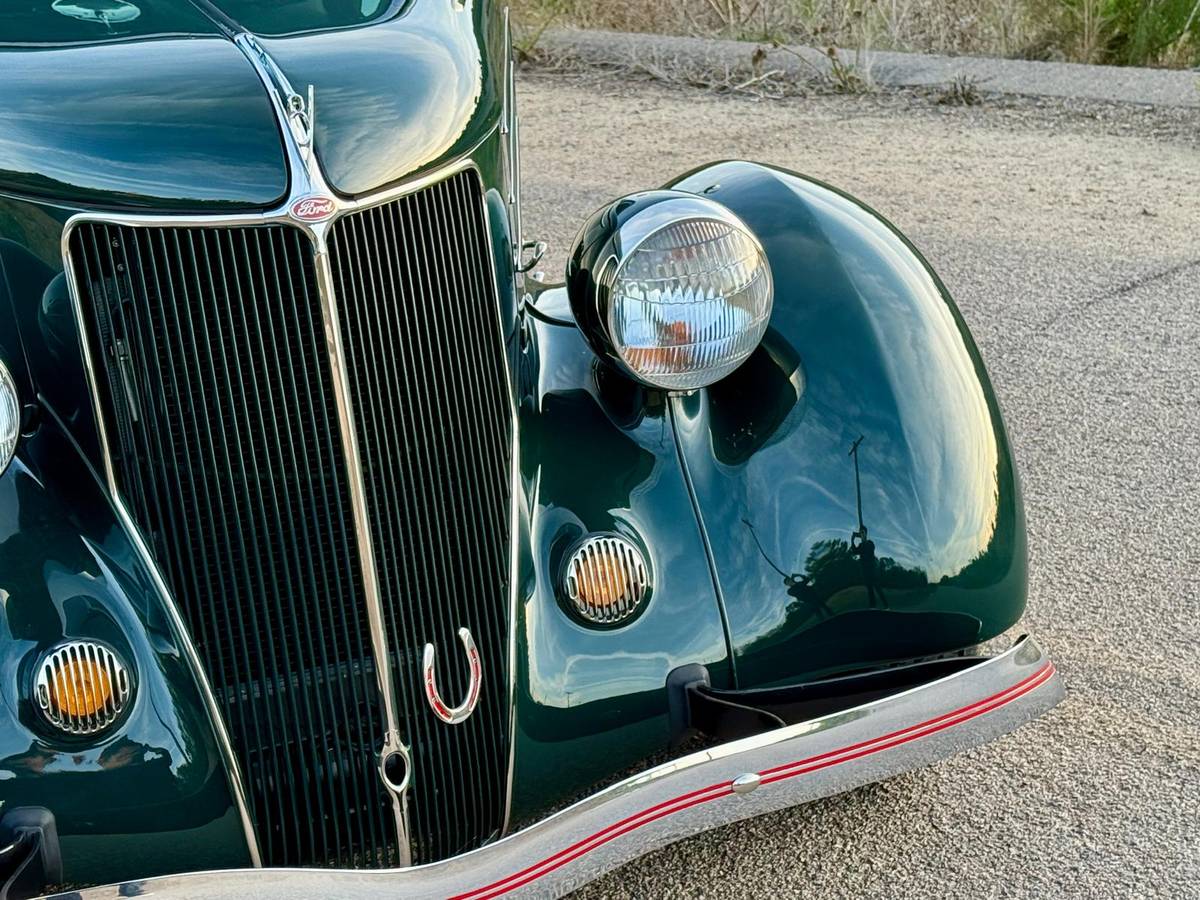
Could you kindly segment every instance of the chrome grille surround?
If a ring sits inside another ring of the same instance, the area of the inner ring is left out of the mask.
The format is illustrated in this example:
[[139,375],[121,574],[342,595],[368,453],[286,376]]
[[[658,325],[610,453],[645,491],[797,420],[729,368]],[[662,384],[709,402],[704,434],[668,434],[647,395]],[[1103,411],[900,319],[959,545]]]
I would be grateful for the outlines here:
[[[34,692],[38,708],[48,723],[60,731],[73,736],[85,736],[98,734],[113,725],[130,705],[133,687],[131,674],[116,653],[105,645],[91,641],[71,641],[55,646],[38,662],[34,683]],[[108,696],[99,709],[91,713],[78,713],[67,708],[60,702],[58,684],[75,706],[83,702],[91,706],[95,699],[93,686],[71,675],[70,669],[81,665],[89,666],[106,680]]]
[[[329,367],[352,507],[362,582],[375,662],[367,667],[379,685],[387,726],[376,759],[382,785],[393,795],[397,841],[391,854],[371,854],[350,864],[374,866],[412,865],[408,802],[412,778],[397,786],[382,775],[383,760],[397,751],[411,767],[411,751],[396,707],[403,693],[394,679],[398,657],[410,651],[391,647],[379,581],[365,487],[365,467],[359,455],[355,405],[349,387],[351,365],[343,348],[340,302],[335,291],[329,242],[335,224],[350,213],[370,210],[471,173],[481,217],[487,260],[482,262],[491,303],[499,300],[494,254],[478,170],[468,156],[442,169],[371,197],[354,200],[335,199],[336,213],[318,224],[298,222],[287,213],[296,193],[312,194],[312,188],[296,183],[287,203],[268,213],[180,216],[79,214],[68,221],[63,238],[63,253],[97,415],[107,477],[117,513],[144,563],[148,566],[202,690],[228,766],[255,865],[273,862],[266,857],[247,788],[248,781],[263,777],[239,760],[222,713],[231,696],[264,691],[245,685],[223,685],[216,691],[191,638],[191,630],[174,597],[174,593],[122,488],[121,472],[114,462],[114,450],[119,444],[119,427],[106,422],[102,365],[88,335],[92,329],[79,274],[77,237],[84,225],[131,229],[135,234],[155,230],[269,230],[281,226],[307,233],[311,246],[315,288],[320,298]],[[501,618],[505,619],[507,647],[498,648],[503,670],[491,683],[508,701],[503,713],[489,723],[503,730],[496,737],[506,745],[506,758],[497,761],[501,775],[501,809],[496,829],[483,837],[484,841],[505,831],[510,801],[513,632],[515,585],[509,577]],[[516,511],[517,455],[516,411],[507,350],[503,354],[503,404],[509,422],[507,487],[510,500],[505,516],[510,523]],[[506,568],[510,574],[517,559],[516,533],[510,528]],[[507,336],[498,328],[494,340],[507,348]],[[296,678],[285,674],[278,684]],[[422,817],[429,822],[431,810]]]
[[[291,88],[282,72],[252,35],[240,34],[234,40],[259,75],[280,121],[290,179],[290,192],[274,209],[241,213],[195,214],[79,213],[66,220],[61,243],[65,271],[81,339],[81,351],[95,409],[105,475],[117,517],[154,584],[176,638],[200,690],[225,764],[253,866],[265,864],[242,770],[221,710],[230,693],[224,690],[219,701],[172,592],[121,491],[111,448],[116,438],[105,425],[100,390],[100,368],[86,336],[88,324],[71,250],[73,232],[88,223],[145,228],[235,228],[286,224],[305,233],[313,248],[312,262],[323,318],[329,369],[336,402],[337,432],[344,448],[347,478],[373,650],[371,669],[379,688],[386,727],[376,763],[381,781],[392,793],[398,854],[383,865],[412,865],[407,794],[411,779],[398,786],[384,775],[384,761],[397,752],[411,764],[410,750],[401,736],[392,681],[395,656],[389,646],[370,531],[363,466],[359,453],[339,311],[331,267],[329,244],[330,229],[346,214],[385,204],[468,170],[478,171],[471,160],[484,145],[507,138],[510,152],[516,116],[511,98],[495,131],[438,169],[369,195],[352,198],[338,196],[327,186],[313,147],[313,92],[310,86],[307,102]],[[515,728],[516,578],[519,550],[516,527],[509,527],[508,569],[506,674],[492,689],[505,693],[507,720],[503,739],[507,741],[501,834],[507,831],[512,799],[513,744],[510,738]],[[508,522],[513,523],[518,512],[518,419],[508,352],[504,354],[507,411],[511,424]],[[315,196],[330,200],[333,212],[320,222],[300,221],[290,213],[297,200]],[[500,302],[496,243],[485,215],[486,252],[493,302]],[[509,194],[510,216],[517,220],[517,162],[510,158],[503,174]],[[495,337],[507,348],[509,336],[501,330]]]
[[[640,610],[650,590],[651,582],[648,567],[641,549],[630,539],[618,534],[587,534],[568,555],[564,564],[562,583],[564,592],[576,613],[589,622],[605,625],[615,625],[624,622]],[[595,576],[598,568],[607,576],[602,581]],[[599,602],[589,602],[587,594],[592,594]]]

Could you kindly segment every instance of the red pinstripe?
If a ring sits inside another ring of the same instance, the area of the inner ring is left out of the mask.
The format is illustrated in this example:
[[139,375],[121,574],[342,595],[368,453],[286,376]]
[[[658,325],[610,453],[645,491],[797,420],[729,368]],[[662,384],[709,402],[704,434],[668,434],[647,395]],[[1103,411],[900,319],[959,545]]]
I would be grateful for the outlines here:
[[[806,774],[892,748],[949,728],[997,709],[1036,689],[1051,678],[1055,670],[1052,662],[1046,662],[1041,668],[1015,685],[961,708],[906,728],[822,754],[767,769],[758,773],[764,785]],[[721,782],[662,802],[613,824],[539,862],[496,882],[455,896],[450,900],[489,900],[528,884],[608,842],[666,816],[732,794],[732,782]]]

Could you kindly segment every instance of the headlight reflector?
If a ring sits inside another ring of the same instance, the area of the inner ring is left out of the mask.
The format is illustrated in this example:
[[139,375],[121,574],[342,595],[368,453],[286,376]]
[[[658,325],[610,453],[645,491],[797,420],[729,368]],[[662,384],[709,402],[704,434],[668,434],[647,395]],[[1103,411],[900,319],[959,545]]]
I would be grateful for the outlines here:
[[14,454],[20,431],[21,409],[14,380],[4,364],[0,361],[0,474],[6,469]]
[[568,270],[568,283],[577,320],[596,348],[636,379],[665,390],[689,391],[715,383],[741,365],[759,344],[769,322],[774,297],[770,266],[760,244],[744,223],[725,207],[709,199],[676,191],[655,191],[626,198],[601,211],[582,231]]

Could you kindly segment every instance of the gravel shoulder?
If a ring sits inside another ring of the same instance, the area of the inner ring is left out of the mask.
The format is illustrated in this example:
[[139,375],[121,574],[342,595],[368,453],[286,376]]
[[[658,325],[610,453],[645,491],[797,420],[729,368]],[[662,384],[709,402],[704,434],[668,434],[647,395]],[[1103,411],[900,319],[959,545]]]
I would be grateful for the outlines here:
[[[1114,66],[873,50],[866,55],[843,49],[836,52],[843,64],[867,68],[876,83],[889,87],[939,86],[955,79],[967,79],[989,93],[1054,98],[1077,98],[1160,107],[1200,107],[1200,87],[1194,71]],[[577,57],[595,65],[629,64],[644,61],[704,63],[714,67],[735,67],[745,63],[756,49],[765,54],[762,67],[804,79],[831,71],[828,48],[795,46],[781,49],[751,42],[694,37],[563,28],[551,29],[541,35],[538,46],[549,52]]]
[[947,108],[911,91],[863,97],[813,95],[769,102],[676,87],[635,78],[533,71],[520,76],[526,235],[552,241],[545,271],[557,281],[576,227],[588,212],[617,195],[651,186],[710,160],[740,156],[799,170],[851,191],[892,219],[922,249],[956,297],[989,365],[1021,464],[1031,533],[1032,595],[1024,623],[1055,655],[1071,693],[1061,708],[1014,735],[943,764],[817,803],[710,832],[645,857],[582,890],[579,897],[1063,897],[1200,897],[1200,593],[1194,573],[1200,561],[1200,453],[1200,114],[1193,110],[1018,99]]

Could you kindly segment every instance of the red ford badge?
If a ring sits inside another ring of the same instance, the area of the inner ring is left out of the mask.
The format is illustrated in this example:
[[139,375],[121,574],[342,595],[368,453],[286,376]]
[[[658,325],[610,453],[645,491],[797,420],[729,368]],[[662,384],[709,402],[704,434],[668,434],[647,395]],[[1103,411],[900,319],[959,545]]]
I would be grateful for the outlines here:
[[308,196],[297,200],[290,206],[290,214],[293,218],[307,222],[318,222],[327,219],[334,213],[335,205],[331,198],[322,196]]

